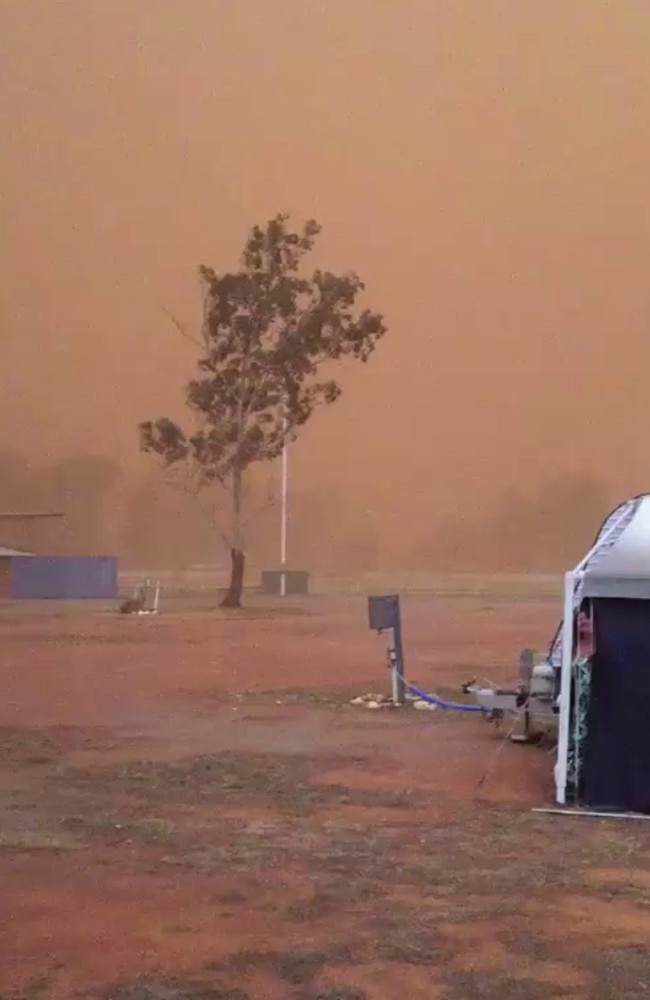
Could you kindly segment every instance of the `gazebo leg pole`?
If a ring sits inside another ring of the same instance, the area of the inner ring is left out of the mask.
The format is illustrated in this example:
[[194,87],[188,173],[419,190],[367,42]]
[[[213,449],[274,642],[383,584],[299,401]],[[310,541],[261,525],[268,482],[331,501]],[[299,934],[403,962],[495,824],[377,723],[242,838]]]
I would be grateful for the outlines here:
[[566,803],[570,715],[573,643],[574,592],[576,576],[575,570],[564,575],[564,606],[562,630],[562,649],[559,719],[559,729],[556,766],[555,767],[556,800],[561,806]]

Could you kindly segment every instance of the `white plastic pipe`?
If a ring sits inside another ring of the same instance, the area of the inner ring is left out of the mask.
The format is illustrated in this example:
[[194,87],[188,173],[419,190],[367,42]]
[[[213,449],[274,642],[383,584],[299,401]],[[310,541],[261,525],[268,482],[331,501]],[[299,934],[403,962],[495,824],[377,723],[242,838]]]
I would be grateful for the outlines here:
[[282,597],[286,596],[286,573],[287,541],[287,524],[288,506],[287,502],[288,486],[288,452],[287,445],[285,442],[282,453],[281,490],[281,524],[280,553],[281,567],[280,594]]
[[388,650],[391,678],[391,697],[394,705],[399,705],[399,682],[395,630],[390,628],[389,652]]
[[650,815],[634,813],[620,813],[601,811],[591,811],[584,809],[571,809],[533,808],[531,811],[538,814],[544,814],[564,816],[592,818],[598,818],[618,820],[637,820],[650,821]]

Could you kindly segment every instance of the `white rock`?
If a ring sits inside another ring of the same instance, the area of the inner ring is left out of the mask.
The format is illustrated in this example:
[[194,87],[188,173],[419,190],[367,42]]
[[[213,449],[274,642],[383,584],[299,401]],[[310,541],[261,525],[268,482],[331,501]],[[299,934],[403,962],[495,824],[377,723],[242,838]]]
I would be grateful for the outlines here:
[[417,710],[434,711],[436,708],[436,706],[422,700],[418,700],[413,702],[413,708]]
[[367,709],[373,709],[371,710],[378,709],[381,707],[379,702],[373,700],[367,702],[366,705]]

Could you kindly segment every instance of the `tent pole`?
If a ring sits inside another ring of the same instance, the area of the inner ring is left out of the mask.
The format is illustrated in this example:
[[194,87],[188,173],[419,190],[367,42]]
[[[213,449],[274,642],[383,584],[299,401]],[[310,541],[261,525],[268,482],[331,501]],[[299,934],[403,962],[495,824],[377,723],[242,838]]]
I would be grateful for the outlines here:
[[562,628],[560,701],[559,710],[559,732],[555,773],[556,793],[557,804],[564,805],[566,801],[570,716],[571,689],[573,650],[573,611],[576,571],[571,571],[564,575],[564,607]]

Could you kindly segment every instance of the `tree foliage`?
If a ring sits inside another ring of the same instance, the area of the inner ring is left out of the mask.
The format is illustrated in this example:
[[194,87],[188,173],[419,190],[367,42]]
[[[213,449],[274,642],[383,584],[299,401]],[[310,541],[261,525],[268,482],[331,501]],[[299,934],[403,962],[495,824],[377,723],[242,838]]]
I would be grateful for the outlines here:
[[298,232],[290,230],[287,215],[278,215],[264,227],[254,226],[246,243],[239,272],[219,274],[205,265],[199,269],[204,295],[203,351],[198,363],[199,373],[186,387],[186,403],[199,419],[199,428],[189,434],[168,417],[140,424],[142,449],[159,455],[167,466],[191,457],[205,481],[228,483],[236,472],[242,472],[252,463],[276,458],[320,403],[330,404],[340,396],[341,386],[334,378],[319,379],[322,363],[348,357],[366,362],[386,329],[381,315],[366,309],[356,314],[354,304],[364,285],[356,273],[340,275],[318,269],[306,278],[300,267],[321,229],[312,219]]

